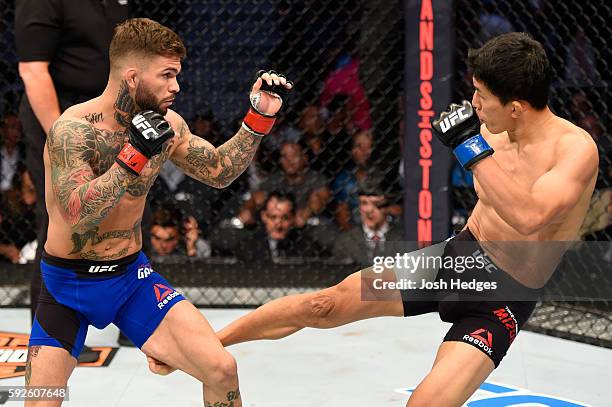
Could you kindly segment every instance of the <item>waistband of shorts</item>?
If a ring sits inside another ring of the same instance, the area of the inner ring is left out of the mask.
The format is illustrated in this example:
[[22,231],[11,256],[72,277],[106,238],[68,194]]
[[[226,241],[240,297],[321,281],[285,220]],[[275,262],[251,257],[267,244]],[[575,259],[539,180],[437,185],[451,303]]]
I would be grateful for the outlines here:
[[114,260],[107,260],[101,261],[82,259],[68,259],[56,257],[49,254],[43,250],[42,257],[42,261],[48,265],[73,271],[79,274],[90,276],[112,276],[125,273],[131,265],[137,261],[143,253],[141,250],[122,258]]
[[517,280],[508,272],[497,265],[487,254],[469,228],[467,226],[466,228],[454,236],[452,240],[459,242],[474,242],[474,243],[488,261],[488,266],[492,266],[496,269],[497,273],[492,281],[496,281],[502,285],[504,289],[516,294],[524,300],[532,301],[538,298],[541,293],[541,289],[535,289],[526,286]]
[[466,228],[462,230],[453,237],[453,239],[455,239],[459,241],[463,240],[470,241],[478,242],[478,241],[469,228],[470,227],[466,227]]

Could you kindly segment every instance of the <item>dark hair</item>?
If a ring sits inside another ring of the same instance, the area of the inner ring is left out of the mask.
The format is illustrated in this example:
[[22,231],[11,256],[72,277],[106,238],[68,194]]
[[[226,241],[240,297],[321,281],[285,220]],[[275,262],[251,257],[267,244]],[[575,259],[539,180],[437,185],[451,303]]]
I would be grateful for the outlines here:
[[385,196],[385,190],[381,184],[381,180],[377,177],[370,176],[358,184],[358,196]]
[[174,204],[166,203],[153,212],[151,224],[151,227],[155,226],[166,227],[176,227],[180,232],[180,227],[182,223],[182,215],[180,209],[173,205]]
[[263,208],[264,208],[265,211],[267,208],[268,203],[273,199],[277,199],[279,201],[285,201],[290,203],[291,205],[291,212],[294,212],[295,208],[295,198],[293,194],[282,191],[275,190],[270,193],[269,194],[264,204]]
[[471,49],[468,54],[468,63],[473,76],[484,84],[504,105],[513,100],[523,100],[528,102],[536,109],[540,110],[545,108],[548,102],[552,74],[549,61],[541,44],[533,39],[529,34],[520,32],[513,32],[494,37],[478,49]]
[[131,18],[120,24],[115,28],[109,52],[111,66],[115,66],[118,60],[127,55],[134,54],[140,56],[159,55],[167,57],[174,56],[178,57],[182,60],[186,55],[186,49],[180,37],[172,30],[152,20],[145,18]]

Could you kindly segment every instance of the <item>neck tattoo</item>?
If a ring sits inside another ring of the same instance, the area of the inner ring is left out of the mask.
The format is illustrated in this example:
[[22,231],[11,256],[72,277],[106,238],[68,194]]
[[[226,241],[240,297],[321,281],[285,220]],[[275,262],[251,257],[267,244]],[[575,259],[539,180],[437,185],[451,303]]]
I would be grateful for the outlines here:
[[125,80],[121,82],[117,98],[114,105],[115,113],[114,115],[115,119],[121,126],[128,127],[130,123],[132,118],[136,113],[136,105],[133,99],[129,94],[128,86]]

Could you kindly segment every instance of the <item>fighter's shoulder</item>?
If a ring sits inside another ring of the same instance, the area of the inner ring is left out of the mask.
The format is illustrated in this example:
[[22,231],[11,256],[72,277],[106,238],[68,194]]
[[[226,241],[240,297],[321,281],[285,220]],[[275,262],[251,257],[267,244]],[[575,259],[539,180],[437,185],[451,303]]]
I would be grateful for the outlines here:
[[101,106],[98,100],[99,96],[98,98],[91,99],[84,102],[73,105],[67,108],[62,115],[68,118],[74,118],[93,123],[103,122],[104,117]]
[[566,120],[562,119],[559,123],[559,135],[555,150],[558,160],[579,161],[597,168],[598,160],[598,151],[596,143],[588,132],[572,123]]
[[559,135],[557,147],[560,152],[567,153],[574,155],[581,153],[589,153],[597,155],[597,146],[593,138],[588,132],[574,124],[564,119],[560,119],[559,124]]
[[54,123],[50,132],[50,142],[57,139],[72,135],[76,133],[82,135],[93,131],[93,126],[85,119],[75,114],[75,111],[70,108],[63,112],[60,116]]
[[169,122],[171,126],[175,133],[179,138],[184,136],[188,133],[189,129],[187,124],[185,120],[181,115],[174,111],[169,108],[164,118]]

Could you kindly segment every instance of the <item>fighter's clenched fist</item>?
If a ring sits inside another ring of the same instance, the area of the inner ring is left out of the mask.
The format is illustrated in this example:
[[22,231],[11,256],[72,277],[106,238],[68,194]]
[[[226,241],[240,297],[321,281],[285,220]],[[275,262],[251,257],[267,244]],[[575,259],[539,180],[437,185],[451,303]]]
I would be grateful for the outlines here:
[[455,155],[460,163],[464,168],[468,169],[478,161],[493,154],[494,151],[480,134],[480,122],[470,102],[464,100],[461,105],[455,104],[451,104],[448,110],[441,113],[439,117],[433,121],[432,125],[434,132],[443,144],[453,149]]

